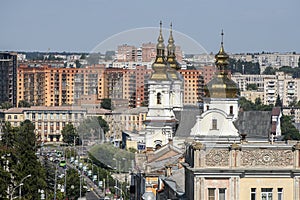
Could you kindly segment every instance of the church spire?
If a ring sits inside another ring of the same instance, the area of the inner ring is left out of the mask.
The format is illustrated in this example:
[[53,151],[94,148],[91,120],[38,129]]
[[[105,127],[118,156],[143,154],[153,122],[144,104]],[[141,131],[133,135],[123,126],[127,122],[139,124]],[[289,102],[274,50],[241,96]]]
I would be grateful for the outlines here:
[[160,31],[159,36],[157,42],[158,40],[157,47],[157,56],[161,57],[165,57],[164,53],[165,49],[164,41],[162,33],[162,21],[160,21]]
[[158,38],[158,42],[156,46],[156,50],[157,52],[155,60],[153,64],[152,63],[152,68],[154,71],[151,76],[151,79],[162,80],[168,80],[168,77],[166,72],[167,64],[165,56],[165,48],[164,41],[162,33],[162,23],[160,20],[160,29]]
[[208,83],[207,84],[204,89],[205,95],[205,97],[214,98],[234,98],[238,97],[239,93],[239,90],[237,85],[235,82],[228,78],[227,71],[227,67],[229,64],[228,60],[229,58],[228,54],[225,52],[223,44],[224,34],[222,29],[221,35],[222,39],[221,40],[221,46],[219,51],[215,56],[216,61],[215,63],[218,71],[216,76]]
[[170,25],[170,35],[168,40],[167,53],[167,61],[170,65],[170,67],[177,70],[181,68],[179,65],[180,64],[176,61],[176,57],[175,53],[176,47],[174,43],[175,43],[173,36],[172,29],[172,22]]
[[224,49],[223,42],[224,37],[224,33],[222,29],[221,36],[221,46],[219,51],[218,54],[217,53],[215,57],[216,61],[216,65],[218,69],[220,72],[220,74],[227,74],[227,67],[229,63],[228,60],[229,56],[226,53]]

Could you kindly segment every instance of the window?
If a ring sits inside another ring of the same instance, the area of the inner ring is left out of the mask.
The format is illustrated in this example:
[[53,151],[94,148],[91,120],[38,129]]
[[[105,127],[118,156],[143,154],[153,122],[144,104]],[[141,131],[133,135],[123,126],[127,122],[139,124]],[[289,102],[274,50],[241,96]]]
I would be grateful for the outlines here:
[[251,200],[256,200],[256,188],[251,188]]
[[225,190],[227,189],[223,188],[219,188],[219,200],[225,200]]
[[209,110],[209,106],[206,106],[206,110]]
[[230,106],[230,115],[233,115],[233,106]]
[[217,130],[217,119],[212,119],[212,128],[213,130]]
[[273,198],[272,199],[273,195],[272,192],[272,188],[262,188],[261,191],[261,200],[272,200]]
[[215,188],[208,188],[208,200],[215,200]]
[[17,119],[17,115],[14,115],[14,119]]
[[11,119],[11,115],[8,115],[8,119]]
[[157,93],[157,104],[161,104],[161,93]]
[[277,189],[278,197],[277,199],[279,200],[283,200],[283,188],[279,188]]

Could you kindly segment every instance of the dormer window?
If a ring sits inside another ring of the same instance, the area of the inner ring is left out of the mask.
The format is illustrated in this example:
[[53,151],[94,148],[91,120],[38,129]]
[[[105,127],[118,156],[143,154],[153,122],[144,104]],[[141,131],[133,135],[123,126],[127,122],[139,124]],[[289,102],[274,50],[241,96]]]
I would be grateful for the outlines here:
[[157,93],[157,104],[161,104],[161,93]]

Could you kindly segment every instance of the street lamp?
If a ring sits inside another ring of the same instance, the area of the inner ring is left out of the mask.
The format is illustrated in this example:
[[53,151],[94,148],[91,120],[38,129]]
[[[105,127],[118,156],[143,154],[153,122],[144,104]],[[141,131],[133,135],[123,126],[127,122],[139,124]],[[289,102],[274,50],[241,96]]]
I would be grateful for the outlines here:
[[24,185],[23,182],[25,179],[31,177],[31,174],[28,175],[21,179],[20,184],[13,188],[13,189],[10,195],[10,199],[12,200],[13,199],[13,195],[16,188],[17,189],[19,186],[19,197],[21,200],[21,186]]
[[[19,197],[21,200],[21,187],[23,184],[23,181],[27,178],[31,177],[31,174],[30,174],[26,176],[22,179],[21,178],[20,184],[19,193]],[[21,185],[21,184],[22,184],[22,185]]]
[[119,190],[121,195],[120,198],[122,200],[123,200],[122,195],[122,193],[125,197],[123,190],[116,186],[113,187],[118,190]]
[[20,187],[24,184],[22,183],[20,183],[20,184],[13,188],[13,189],[10,195],[10,200],[13,200],[13,194],[16,188]]

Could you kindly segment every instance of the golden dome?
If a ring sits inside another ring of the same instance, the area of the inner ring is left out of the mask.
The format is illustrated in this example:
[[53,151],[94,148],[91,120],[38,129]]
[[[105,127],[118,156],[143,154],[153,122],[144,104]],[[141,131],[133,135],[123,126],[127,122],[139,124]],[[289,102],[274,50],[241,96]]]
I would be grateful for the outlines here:
[[217,74],[204,88],[205,97],[216,98],[237,98],[239,93],[239,90],[237,85],[235,82],[228,78],[227,69],[228,64],[229,64],[228,60],[229,56],[226,53],[223,46],[223,36],[224,34],[222,30],[221,36],[222,34],[222,38],[221,47],[218,53],[215,57],[216,59]]
[[162,22],[160,22],[160,33],[157,41],[158,41],[156,48],[157,51],[156,58],[153,64],[152,63],[152,68],[154,71],[152,74],[150,79],[153,80],[169,80],[169,78],[167,72],[167,64],[165,56],[165,49],[164,40],[162,34]]

